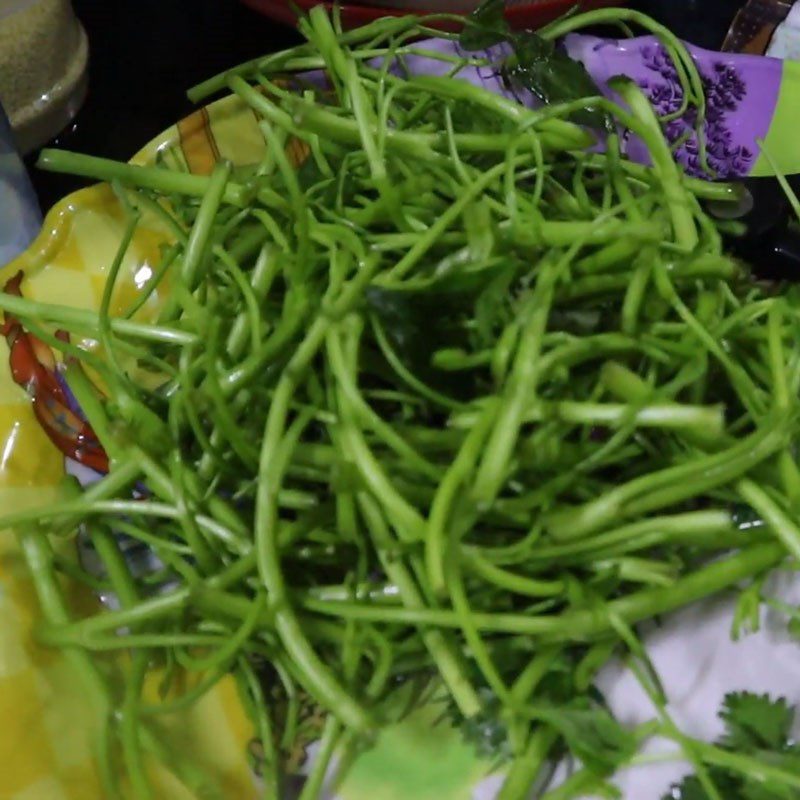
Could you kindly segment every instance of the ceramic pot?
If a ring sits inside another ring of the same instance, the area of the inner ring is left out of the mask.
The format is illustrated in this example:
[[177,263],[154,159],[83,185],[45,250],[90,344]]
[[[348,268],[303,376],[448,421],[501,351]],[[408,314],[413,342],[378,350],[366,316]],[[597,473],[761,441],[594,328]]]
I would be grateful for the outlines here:
[[17,147],[24,154],[40,146],[53,137],[71,121],[85,97],[88,56],[87,38],[68,0],[0,0],[0,101],[5,108],[13,130]]

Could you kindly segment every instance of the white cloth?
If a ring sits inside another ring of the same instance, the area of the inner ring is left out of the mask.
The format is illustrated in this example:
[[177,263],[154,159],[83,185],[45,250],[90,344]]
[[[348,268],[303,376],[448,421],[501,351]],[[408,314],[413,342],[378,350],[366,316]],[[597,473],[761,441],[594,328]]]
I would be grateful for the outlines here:
[[783,59],[800,60],[800,2],[795,2],[790,10],[786,20],[779,25],[774,34],[767,51],[765,55]]

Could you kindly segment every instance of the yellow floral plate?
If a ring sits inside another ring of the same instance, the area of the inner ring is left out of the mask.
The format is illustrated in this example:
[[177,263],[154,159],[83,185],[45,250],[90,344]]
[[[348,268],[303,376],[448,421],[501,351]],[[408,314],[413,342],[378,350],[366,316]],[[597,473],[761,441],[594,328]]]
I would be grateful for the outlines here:
[[[38,646],[33,636],[38,610],[35,594],[11,531],[0,532],[0,721],[0,800],[101,800],[102,795],[90,752],[92,720],[71,666],[61,653]],[[54,206],[45,219],[41,232],[28,249],[0,271],[0,283],[23,271],[22,291],[26,297],[94,309],[100,304],[107,269],[122,237],[123,212],[109,186],[101,184],[73,193]],[[0,514],[48,504],[65,472],[65,458],[42,429],[28,394],[13,378],[9,363],[9,345],[0,338]],[[171,721],[181,732],[174,744],[187,748],[204,765],[223,797],[248,799],[256,796],[245,753],[250,730],[232,681],[224,681],[189,714]],[[226,99],[198,112],[166,131],[133,158],[138,163],[152,162],[158,153],[202,174],[212,168],[216,158],[228,158],[242,164],[258,159],[260,135],[254,118]],[[126,304],[151,275],[167,234],[152,221],[140,226],[126,260],[124,279],[115,303]],[[177,799],[190,796],[161,776],[160,795]],[[94,602],[91,598],[79,598],[76,589],[68,587],[74,602]]]
[[[33,638],[38,612],[36,596],[12,532],[0,530],[0,722],[0,800],[104,800],[91,755],[92,721],[75,672],[62,653],[41,647]],[[104,183],[70,194],[52,208],[32,246],[0,271],[0,286],[22,271],[22,291],[26,298],[88,308],[99,307],[106,275],[123,233],[124,213],[114,192]],[[482,781],[487,769],[453,731],[432,724],[431,713],[424,712],[383,735],[377,746],[358,760],[338,795],[346,800],[465,800],[475,795],[492,796],[491,787]],[[65,473],[65,458],[50,439],[64,421],[44,404],[33,404],[18,369],[12,376],[8,343],[0,336],[0,515],[48,504]],[[199,174],[209,174],[220,158],[242,167],[259,162],[266,150],[254,113],[230,96],[199,110],[164,132],[131,160],[145,165],[157,160]],[[257,796],[246,755],[252,729],[240,705],[233,679],[224,681],[188,714],[170,719],[176,733],[172,746],[182,748],[208,772],[221,797],[248,800]],[[155,219],[143,218],[124,262],[112,313],[125,308],[150,279],[168,235]],[[162,776],[155,776],[161,797],[178,800],[191,796]],[[290,160],[298,164],[308,154],[296,140],[286,147]],[[97,602],[67,586],[73,604]]]

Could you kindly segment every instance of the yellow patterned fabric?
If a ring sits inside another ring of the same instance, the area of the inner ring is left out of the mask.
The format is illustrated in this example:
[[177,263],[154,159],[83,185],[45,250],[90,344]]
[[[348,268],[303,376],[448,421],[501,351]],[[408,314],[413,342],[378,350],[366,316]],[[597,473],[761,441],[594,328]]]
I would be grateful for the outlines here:
[[[71,661],[61,652],[38,645],[34,637],[39,607],[13,532],[0,530],[0,794],[0,800],[104,800],[90,749],[95,722]],[[0,281],[4,282],[21,269],[25,272],[23,292],[27,298],[95,309],[100,303],[106,272],[123,233],[122,211],[112,190],[103,185],[80,191],[63,200],[47,215],[41,235],[23,255],[0,271]],[[0,338],[0,515],[48,504],[54,496],[64,472],[64,460],[39,426],[26,393],[11,379],[8,345]],[[210,776],[221,797],[248,800],[256,795],[245,752],[252,730],[242,710],[233,680],[224,680],[194,710],[163,719],[168,744],[186,754]],[[167,132],[135,157],[138,162],[152,161],[156,154],[203,172],[221,154],[239,163],[251,163],[260,156],[257,124],[251,113],[224,99]],[[125,307],[151,275],[167,233],[152,220],[143,221],[123,266],[124,280],[114,300],[118,308]],[[160,797],[178,800],[192,795],[163,775],[153,775]],[[65,586],[74,607],[96,600]]]

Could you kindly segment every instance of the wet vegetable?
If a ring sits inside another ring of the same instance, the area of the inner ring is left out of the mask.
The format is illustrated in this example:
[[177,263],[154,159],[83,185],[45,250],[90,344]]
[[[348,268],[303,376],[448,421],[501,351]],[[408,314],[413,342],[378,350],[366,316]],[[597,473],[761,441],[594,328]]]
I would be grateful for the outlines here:
[[[697,71],[679,42],[642,16],[620,10],[574,16],[514,45],[513,76],[550,103],[536,111],[458,79],[459,72],[484,56],[445,57],[453,77],[413,76],[395,68],[427,30],[414,18],[384,20],[345,35],[319,7],[301,25],[309,43],[235,69],[193,90],[195,100],[228,86],[257,116],[267,149],[263,162],[235,173],[226,162],[201,179],[160,167],[134,168],[60,152],[44,153],[43,166],[113,180],[129,226],[99,312],[79,311],[0,293],[0,310],[64,354],[63,378],[110,461],[107,476],[51,506],[1,521],[17,528],[42,605],[41,640],[68,650],[103,723],[96,747],[108,797],[120,793],[122,771],[137,798],[153,797],[145,762],[155,754],[202,797],[218,796],[192,765],[163,755],[157,719],[193,702],[229,672],[236,676],[260,742],[255,751],[268,796],[280,796],[283,769],[312,737],[322,744],[302,797],[317,797],[332,754],[350,755],[424,697],[509,770],[500,798],[522,798],[547,784],[553,760],[572,752],[585,768],[545,797],[565,798],[602,786],[654,731],[676,738],[714,794],[707,750],[694,751],[666,720],[629,732],[614,720],[591,685],[597,671],[615,653],[642,659],[635,626],[704,598],[741,587],[800,551],[797,464],[800,308],[795,292],[766,290],[724,253],[721,236],[700,200],[735,198],[732,187],[687,179],[675,163],[661,123],[639,88],[621,79],[615,87],[627,108],[603,99],[551,44],[561,33],[598,20],[621,19],[655,28],[686,81],[684,97],[703,121]],[[175,234],[143,296],[170,284],[157,321],[141,321],[141,298],[120,317],[109,316],[126,246],[144,214],[157,214]],[[120,607],[74,619],[62,598],[52,542],[82,529],[102,565],[98,574],[69,572],[116,595]],[[480,48],[506,34],[491,4],[468,27],[461,44]],[[651,154],[652,169],[630,164],[620,154],[617,125],[639,135]],[[156,573],[133,573],[120,548],[130,540],[147,545],[161,564]],[[595,137],[575,122],[583,112],[611,120],[603,154],[586,150]],[[143,699],[145,678],[163,668],[163,703]],[[98,350],[85,352],[53,328],[96,338]],[[130,651],[113,675],[95,653]],[[176,676],[184,669],[197,679],[184,695]],[[325,68],[325,86],[306,72]]]

